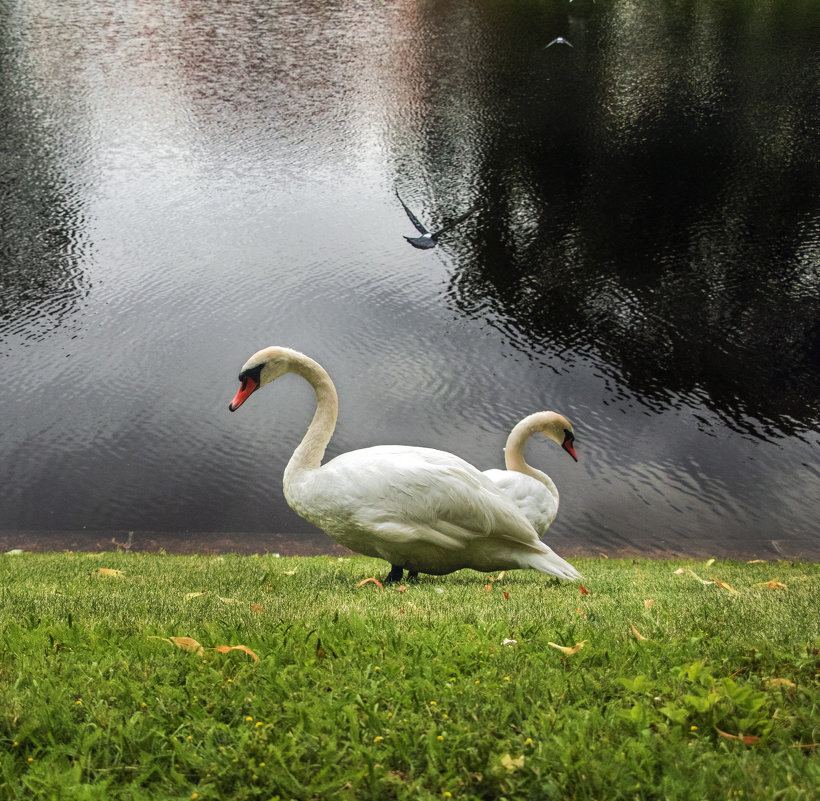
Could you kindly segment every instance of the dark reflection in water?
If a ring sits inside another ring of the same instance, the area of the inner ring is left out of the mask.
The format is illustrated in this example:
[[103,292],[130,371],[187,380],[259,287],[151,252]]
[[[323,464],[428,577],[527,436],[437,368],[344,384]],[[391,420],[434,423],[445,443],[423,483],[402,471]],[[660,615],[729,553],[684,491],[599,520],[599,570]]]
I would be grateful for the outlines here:
[[[223,547],[331,547],[283,503],[280,474],[312,413],[312,394],[295,379],[253,398],[236,416],[226,413],[239,367],[252,352],[270,343],[294,346],[323,362],[339,388],[342,415],[328,455],[384,441],[430,445],[458,453],[483,468],[500,465],[505,435],[518,419],[539,408],[557,408],[572,418],[578,435],[579,465],[534,442],[529,459],[554,475],[563,503],[549,540],[560,550],[820,556],[817,454],[820,276],[818,11],[813,3],[600,0],[316,2],[116,4],[35,0],[14,6],[0,21],[2,226],[0,236],[0,355],[7,380],[0,384],[0,542],[106,543],[132,530],[157,532],[142,541]],[[407,247],[408,221],[395,193],[434,231],[478,202],[478,209],[426,252]],[[544,49],[559,34],[574,46]]]
[[[450,290],[454,303],[465,313],[491,305],[526,351],[543,351],[549,343],[601,355],[612,371],[648,403],[665,404],[678,395],[701,398],[728,422],[754,434],[796,433],[816,428],[820,406],[820,231],[817,220],[820,108],[817,102],[817,24],[800,25],[799,16],[781,9],[761,20],[759,7],[652,4],[652,13],[624,3],[586,19],[568,17],[533,26],[529,15],[512,15],[513,27],[485,23],[499,38],[486,46],[494,53],[528,52],[528,60],[502,60],[493,66],[492,99],[478,98],[475,103],[506,108],[483,132],[476,171],[489,206],[471,252],[460,255]],[[576,32],[579,52],[538,52],[546,30]],[[445,138],[451,130],[444,122],[433,135]],[[441,104],[455,103],[461,84],[452,81],[453,98]]]

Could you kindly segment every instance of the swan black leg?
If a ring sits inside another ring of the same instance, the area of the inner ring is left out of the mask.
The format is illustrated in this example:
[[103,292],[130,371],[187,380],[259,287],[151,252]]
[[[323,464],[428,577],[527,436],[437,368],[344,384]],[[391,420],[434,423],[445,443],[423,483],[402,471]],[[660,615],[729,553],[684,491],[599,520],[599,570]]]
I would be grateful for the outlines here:
[[395,565],[391,565],[391,569],[384,581],[385,584],[399,582],[402,580],[403,574],[403,567]]
[[410,581],[417,581],[418,579],[418,571],[408,571],[407,580]]

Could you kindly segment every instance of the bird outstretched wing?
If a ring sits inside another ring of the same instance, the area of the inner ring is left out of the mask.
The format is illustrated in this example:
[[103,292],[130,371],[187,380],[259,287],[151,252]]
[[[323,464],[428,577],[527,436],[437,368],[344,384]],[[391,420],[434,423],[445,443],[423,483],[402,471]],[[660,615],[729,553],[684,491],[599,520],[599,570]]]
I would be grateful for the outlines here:
[[396,189],[396,194],[409,219],[417,230],[422,234],[428,234],[429,232],[402,200],[397,190]]

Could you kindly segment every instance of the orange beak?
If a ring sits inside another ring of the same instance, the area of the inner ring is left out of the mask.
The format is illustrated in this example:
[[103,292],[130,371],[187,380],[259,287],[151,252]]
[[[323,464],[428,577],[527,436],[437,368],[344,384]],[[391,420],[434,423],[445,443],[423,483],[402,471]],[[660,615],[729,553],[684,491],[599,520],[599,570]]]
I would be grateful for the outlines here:
[[249,376],[245,376],[242,380],[242,383],[234,398],[229,405],[229,410],[232,412],[236,411],[255,390],[259,388],[259,383]]

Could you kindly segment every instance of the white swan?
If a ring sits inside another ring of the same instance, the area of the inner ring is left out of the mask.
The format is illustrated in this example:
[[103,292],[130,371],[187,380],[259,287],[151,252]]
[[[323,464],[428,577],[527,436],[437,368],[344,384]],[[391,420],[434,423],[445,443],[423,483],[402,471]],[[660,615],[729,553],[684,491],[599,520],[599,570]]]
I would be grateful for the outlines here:
[[317,362],[292,349],[273,346],[257,352],[244,365],[239,376],[241,386],[229,407],[234,412],[259,388],[292,371],[310,383],[316,395],[316,410],[310,425],[284,471],[283,492],[290,507],[350,550],[389,561],[392,567],[385,581],[400,581],[405,570],[440,575],[467,567],[481,572],[532,568],[564,578],[578,578],[578,572],[539,540],[536,531],[516,505],[479,470],[453,454],[429,448],[400,446],[377,446],[345,453],[322,465],[323,454],[335,428],[338,409],[337,392],[328,374]]
[[563,415],[549,410],[532,414],[521,420],[511,431],[504,450],[506,470],[494,469],[487,470],[483,473],[516,504],[542,537],[556,517],[559,504],[559,495],[556,485],[548,475],[530,466],[524,458],[523,450],[528,438],[539,432],[557,443],[577,461],[577,456],[574,449],[574,433],[572,425]]

